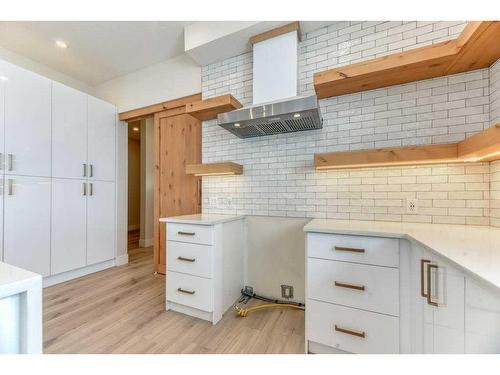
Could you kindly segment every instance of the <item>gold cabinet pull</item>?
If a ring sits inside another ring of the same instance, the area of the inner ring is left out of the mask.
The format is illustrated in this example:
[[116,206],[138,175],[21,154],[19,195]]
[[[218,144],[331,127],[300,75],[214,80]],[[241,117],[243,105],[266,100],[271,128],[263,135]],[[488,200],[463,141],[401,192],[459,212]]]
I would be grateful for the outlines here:
[[432,300],[432,292],[431,294],[432,289],[432,285],[431,270],[435,269],[437,272],[438,266],[434,264],[428,263],[427,266],[427,294],[426,299],[427,297],[427,303],[432,306],[438,307],[438,303],[433,301]]
[[192,295],[196,294],[195,293],[195,291],[191,291],[180,288],[178,288],[177,291],[181,293]]
[[365,253],[365,249],[363,248],[352,248],[348,247],[334,246],[334,249],[337,251],[351,252],[358,253]]
[[352,289],[363,291],[365,290],[365,286],[363,285],[356,285],[344,283],[336,281],[334,281],[334,285],[337,287],[347,288]]
[[365,338],[365,333],[364,331],[360,332],[347,329],[339,327],[340,326],[334,325],[335,331],[351,335],[358,337]]
[[187,258],[180,256],[178,256],[177,259],[181,261],[190,262],[195,262],[196,259],[194,258]]
[[430,261],[430,260],[425,259],[421,259],[420,262],[420,276],[421,292],[421,296],[427,298],[428,295],[425,290],[425,276],[424,278],[425,272],[425,265],[431,262]]
[[178,231],[177,234],[179,235],[194,236],[195,234],[195,232],[190,232]]

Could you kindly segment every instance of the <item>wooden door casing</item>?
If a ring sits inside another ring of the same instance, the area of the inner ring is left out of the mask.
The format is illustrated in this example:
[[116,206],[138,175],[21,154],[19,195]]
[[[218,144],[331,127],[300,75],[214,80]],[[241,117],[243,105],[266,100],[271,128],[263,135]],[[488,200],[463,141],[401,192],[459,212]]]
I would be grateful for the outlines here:
[[166,267],[166,225],[159,223],[159,217],[165,217],[199,213],[201,209],[201,193],[200,178],[185,173],[186,164],[201,163],[201,121],[179,110],[155,113],[155,127],[154,131],[155,147],[154,216],[155,214],[154,231],[155,242],[154,247],[154,272],[165,273]]

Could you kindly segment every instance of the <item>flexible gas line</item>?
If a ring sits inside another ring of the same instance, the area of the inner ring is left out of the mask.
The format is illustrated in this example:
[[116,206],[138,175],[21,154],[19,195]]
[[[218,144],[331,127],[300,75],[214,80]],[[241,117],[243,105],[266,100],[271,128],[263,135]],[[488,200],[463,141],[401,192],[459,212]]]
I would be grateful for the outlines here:
[[281,304],[267,304],[259,305],[254,307],[246,308],[242,308],[236,305],[235,306],[234,308],[238,315],[242,317],[246,317],[248,314],[250,312],[263,309],[278,308],[291,308],[295,309],[304,310],[304,307],[296,305],[280,303]]

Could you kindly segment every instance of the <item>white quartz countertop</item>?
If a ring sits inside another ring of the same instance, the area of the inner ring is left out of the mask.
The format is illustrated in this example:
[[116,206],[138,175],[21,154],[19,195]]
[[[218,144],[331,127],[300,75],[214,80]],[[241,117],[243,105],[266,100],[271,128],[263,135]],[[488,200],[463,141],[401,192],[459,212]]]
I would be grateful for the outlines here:
[[160,218],[160,222],[173,223],[190,224],[207,225],[211,225],[223,223],[241,219],[245,217],[241,215],[208,214],[194,214],[190,215],[177,216],[173,217]]
[[307,232],[314,232],[384,237],[403,238],[418,244],[446,258],[477,278],[481,279],[500,289],[500,228],[484,226],[432,224],[361,221],[355,221],[328,219],[313,219],[303,229]]
[[7,296],[13,295],[26,290],[31,287],[33,282],[41,282],[41,275],[32,272],[10,265],[6,263],[0,262],[0,298]]

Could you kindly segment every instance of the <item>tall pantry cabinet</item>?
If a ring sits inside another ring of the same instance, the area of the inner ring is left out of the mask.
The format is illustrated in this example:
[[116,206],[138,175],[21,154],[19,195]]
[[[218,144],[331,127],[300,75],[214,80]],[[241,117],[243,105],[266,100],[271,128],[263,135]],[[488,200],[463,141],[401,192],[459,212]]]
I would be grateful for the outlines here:
[[4,262],[47,276],[50,274],[50,233],[51,149],[51,81],[45,78],[5,62],[1,75],[4,79],[4,149],[2,155],[4,177],[3,234]]
[[0,60],[0,129],[1,133],[0,146],[3,185],[1,203],[3,210],[3,261],[47,276],[56,275],[113,259],[115,255],[115,151],[116,109],[113,105]]

